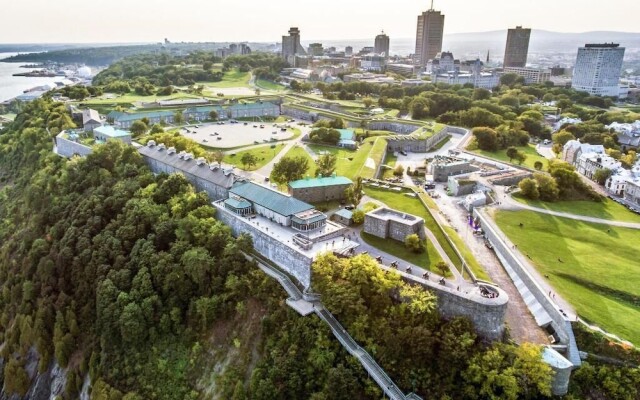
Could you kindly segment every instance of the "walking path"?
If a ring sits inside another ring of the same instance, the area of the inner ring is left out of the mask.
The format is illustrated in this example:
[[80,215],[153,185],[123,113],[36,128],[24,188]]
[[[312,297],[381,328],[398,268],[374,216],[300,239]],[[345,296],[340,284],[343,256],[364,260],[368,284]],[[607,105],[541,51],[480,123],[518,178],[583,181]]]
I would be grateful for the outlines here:
[[506,194],[500,198],[500,208],[507,210],[527,210],[549,215],[575,220],[612,226],[634,229],[640,229],[640,223],[627,222],[621,221],[603,219],[564,212],[553,211],[524,204],[514,200],[510,195]]
[[285,290],[290,297],[287,300],[287,304],[298,302],[306,302],[311,304],[313,310],[318,317],[328,325],[334,335],[348,352],[358,360],[368,373],[380,387],[385,395],[394,400],[421,400],[421,398],[413,393],[405,395],[401,390],[372,357],[368,354],[366,350],[359,346],[346,330],[322,304],[317,295],[310,295],[304,296],[295,284],[283,273],[274,267],[263,261],[261,257],[245,255],[248,259],[254,259],[258,263],[258,267],[269,276],[277,280]]

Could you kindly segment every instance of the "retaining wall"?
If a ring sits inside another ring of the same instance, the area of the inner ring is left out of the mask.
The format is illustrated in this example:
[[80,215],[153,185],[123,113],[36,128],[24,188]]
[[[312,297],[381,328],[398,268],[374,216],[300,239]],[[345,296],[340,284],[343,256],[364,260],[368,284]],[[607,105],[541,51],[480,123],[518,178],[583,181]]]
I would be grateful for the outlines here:
[[418,284],[431,291],[437,296],[439,312],[446,317],[450,318],[462,316],[471,320],[478,333],[483,337],[490,340],[501,340],[504,333],[504,319],[508,302],[508,295],[502,290],[492,285],[487,285],[499,294],[496,298],[486,298],[480,295],[479,287],[474,287],[470,292],[458,291],[452,282],[448,282],[444,285],[428,280],[423,279],[389,267],[381,265],[382,269],[399,273],[404,281],[414,284]]
[[55,139],[57,151],[57,154],[64,157],[71,157],[75,155],[79,155],[84,157],[93,152],[92,151],[91,147],[78,143],[62,137],[63,133],[60,133]]
[[491,243],[495,252],[500,255],[502,262],[506,262],[518,276],[538,302],[544,309],[551,318],[551,324],[556,333],[561,344],[567,345],[567,357],[577,368],[581,363],[577,346],[569,319],[562,314],[557,306],[550,299],[546,291],[541,288],[525,267],[508,246],[503,239],[505,236],[494,223],[489,216],[484,213],[482,209],[477,208],[473,210],[474,217],[478,218],[485,233],[486,237]]
[[255,251],[281,268],[294,277],[306,288],[310,287],[311,277],[311,265],[314,258],[308,257],[301,253],[292,245],[285,243],[279,241],[249,222],[249,220],[239,217],[223,208],[221,204],[217,202],[212,204],[217,208],[216,218],[231,228],[232,234],[236,237],[243,233],[249,234],[252,238]]

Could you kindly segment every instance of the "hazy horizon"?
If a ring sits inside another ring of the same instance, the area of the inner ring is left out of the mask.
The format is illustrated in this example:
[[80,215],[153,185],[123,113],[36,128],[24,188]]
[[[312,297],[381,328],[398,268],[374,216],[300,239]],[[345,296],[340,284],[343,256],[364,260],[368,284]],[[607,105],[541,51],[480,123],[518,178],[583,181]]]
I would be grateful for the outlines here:
[[[156,0],[151,7],[148,2],[125,0],[98,1],[60,0],[53,2],[46,0],[32,0],[27,8],[22,2],[4,4],[0,23],[3,27],[0,37],[0,43],[10,44],[109,43],[153,43],[167,38],[174,42],[234,42],[241,41],[273,43],[279,42],[290,26],[300,27],[302,40],[359,40],[373,37],[383,29],[392,38],[408,39],[415,36],[416,16],[429,8],[429,3],[404,0],[374,5],[369,1],[353,0],[348,3],[332,0],[304,7],[293,0],[280,0],[277,4],[251,0],[221,5],[197,0],[184,0],[180,3],[167,0]],[[608,2],[605,19],[599,6],[585,7],[585,1],[571,0],[560,2],[549,0],[540,0],[534,4],[524,0],[514,0],[508,3],[497,0],[469,3],[464,0],[435,1],[435,9],[445,14],[445,35],[474,32],[493,32],[520,25],[537,30],[570,33],[580,33],[596,31],[611,31],[634,34],[638,27],[634,17],[640,9],[635,0],[612,0]]]

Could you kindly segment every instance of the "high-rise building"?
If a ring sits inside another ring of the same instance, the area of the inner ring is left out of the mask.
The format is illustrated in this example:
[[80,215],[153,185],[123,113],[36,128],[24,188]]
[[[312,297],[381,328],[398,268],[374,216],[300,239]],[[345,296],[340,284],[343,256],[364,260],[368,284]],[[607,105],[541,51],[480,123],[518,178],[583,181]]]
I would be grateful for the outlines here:
[[418,16],[417,27],[416,41],[415,58],[415,62],[421,66],[425,66],[429,60],[435,58],[442,50],[444,23],[445,16],[439,11],[433,10],[433,1],[430,9]]
[[311,43],[309,46],[308,50],[308,54],[312,56],[322,56],[324,53],[324,49],[322,44],[320,43]]
[[295,66],[295,56],[300,55],[306,55],[306,52],[302,46],[300,40],[300,30],[296,27],[292,27],[289,31],[289,36],[282,36],[282,57],[286,60],[291,64]]
[[618,97],[620,92],[619,83],[625,51],[625,48],[613,43],[606,43],[604,44],[587,44],[583,47],[579,47],[573,75],[572,84],[572,88],[579,91],[583,91],[595,96],[607,96]]
[[525,68],[528,54],[529,43],[531,32],[531,28],[522,28],[522,26],[518,26],[514,29],[508,29],[508,32],[504,60],[504,67],[508,67]]
[[345,56],[351,56],[353,53],[353,47],[351,46],[346,46],[345,49]]
[[389,36],[382,31],[381,34],[377,35],[375,39],[374,49],[374,53],[381,55],[383,55],[387,58],[389,57],[390,41]]

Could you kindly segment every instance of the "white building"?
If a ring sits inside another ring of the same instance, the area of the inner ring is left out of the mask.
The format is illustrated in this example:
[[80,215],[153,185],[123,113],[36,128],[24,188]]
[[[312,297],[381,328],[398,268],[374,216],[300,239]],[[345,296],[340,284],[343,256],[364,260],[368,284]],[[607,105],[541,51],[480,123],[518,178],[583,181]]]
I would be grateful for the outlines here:
[[573,118],[565,117],[561,119],[554,123],[553,128],[554,132],[555,132],[559,131],[562,127],[563,125],[568,124],[575,124],[582,123],[582,120],[579,118]]
[[572,165],[576,165],[580,156],[587,153],[594,153],[604,155],[605,151],[604,146],[600,145],[583,144],[576,140],[569,140],[563,148],[562,156],[562,160]]
[[551,71],[547,69],[532,68],[522,67],[504,67],[504,73],[514,73],[525,78],[525,84],[541,84],[551,79]]
[[588,178],[593,180],[596,172],[601,169],[607,169],[611,171],[616,171],[622,167],[621,162],[607,155],[598,153],[584,153],[579,156],[576,168],[578,172]]
[[472,73],[446,72],[448,73],[432,74],[431,78],[432,83],[446,83],[451,85],[458,84],[463,85],[468,83],[473,85],[476,88],[484,88],[490,90],[500,85],[500,75],[493,73],[485,73],[487,72]]
[[572,83],[572,88],[578,91],[583,91],[595,96],[605,96],[618,97],[620,93],[619,84],[625,50],[617,44],[612,43],[608,44],[587,44],[583,47],[579,47],[576,62]]
[[605,127],[609,130],[613,129],[617,135],[618,141],[623,150],[634,149],[640,148],[640,120],[633,123],[619,123],[615,122]]

